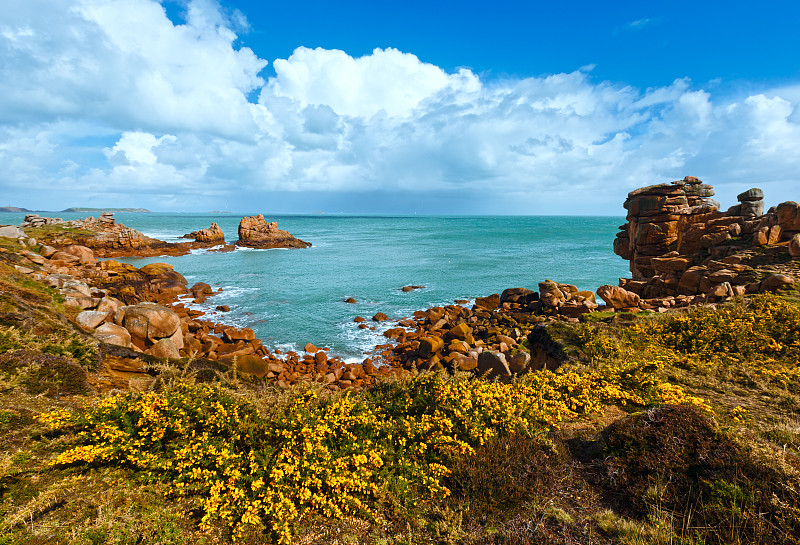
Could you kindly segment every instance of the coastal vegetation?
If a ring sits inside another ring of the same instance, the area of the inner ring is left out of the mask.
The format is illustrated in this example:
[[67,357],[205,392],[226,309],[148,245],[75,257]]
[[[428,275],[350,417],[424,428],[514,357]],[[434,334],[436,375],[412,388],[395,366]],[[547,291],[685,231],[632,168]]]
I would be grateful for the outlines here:
[[[93,344],[72,327],[58,293],[2,266],[3,313],[0,346],[2,452],[0,485],[1,543],[134,543],[254,542],[273,543],[796,543],[800,530],[800,442],[798,368],[800,307],[791,292],[742,298],[718,308],[551,325],[552,333],[571,359],[557,369],[533,371],[506,383],[487,381],[464,374],[426,373],[405,380],[387,379],[364,391],[332,392],[313,382],[285,389],[231,372],[199,377],[186,360],[163,364],[161,378],[146,389],[98,397],[87,384],[98,363]],[[31,329],[26,313],[51,317]]]

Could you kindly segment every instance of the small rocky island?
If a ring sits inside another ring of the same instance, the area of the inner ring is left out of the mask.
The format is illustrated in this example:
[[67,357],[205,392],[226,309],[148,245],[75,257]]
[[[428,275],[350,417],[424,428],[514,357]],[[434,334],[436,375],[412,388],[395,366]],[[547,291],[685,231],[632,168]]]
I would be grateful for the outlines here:
[[218,244],[224,244],[225,242],[224,233],[216,222],[212,222],[209,228],[203,229],[186,234],[181,238],[192,239],[197,243],[213,245]]
[[237,246],[262,249],[275,248],[306,248],[311,246],[311,244],[295,237],[287,231],[278,229],[277,222],[271,222],[267,223],[262,213],[257,215],[244,217],[240,222],[238,229],[239,239],[235,244]]

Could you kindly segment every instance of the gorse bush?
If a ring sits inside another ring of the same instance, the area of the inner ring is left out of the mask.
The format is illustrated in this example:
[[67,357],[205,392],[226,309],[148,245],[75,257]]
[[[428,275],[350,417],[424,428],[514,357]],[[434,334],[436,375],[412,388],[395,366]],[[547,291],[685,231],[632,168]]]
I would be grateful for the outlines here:
[[674,362],[694,370],[716,369],[717,373],[735,377],[745,384],[750,384],[753,379],[759,379],[795,391],[800,391],[800,305],[772,294],[764,294],[716,309],[698,308],[684,314],[672,315],[638,323],[621,332],[625,342],[639,351],[661,352]]
[[[705,373],[715,373],[749,385],[755,378],[798,392],[800,388],[800,305],[772,294],[763,294],[714,309],[708,308],[695,308],[687,312],[643,318],[623,328],[613,328],[597,323],[580,324],[563,332],[562,338],[567,342],[567,354],[580,361],[599,362],[608,368],[610,361],[637,369],[653,365],[663,369],[677,367]],[[676,387],[665,383],[660,387],[666,391]]]
[[747,358],[757,358],[765,356],[776,358],[795,358],[800,355],[800,306],[775,295],[765,294],[736,304],[714,309],[698,308],[684,314],[671,315],[667,318],[638,324],[626,331],[631,338],[637,337],[647,343],[656,342],[679,352],[691,354],[704,359],[714,359],[722,357]]
[[321,396],[310,390],[295,396],[279,410],[259,411],[256,401],[219,385],[173,384],[159,392],[133,393],[109,397],[77,413],[55,412],[42,417],[54,427],[77,432],[78,445],[58,455],[53,464],[107,464],[131,467],[147,478],[169,482],[174,494],[196,498],[202,512],[201,529],[223,525],[238,539],[254,531],[265,531],[281,542],[290,542],[294,526],[307,515],[338,517],[348,514],[369,517],[385,498],[410,508],[418,501],[447,497],[449,491],[443,483],[458,457],[497,437],[521,433],[546,444],[548,430],[562,420],[602,411],[605,404],[641,404],[677,398],[692,402],[679,388],[665,389],[659,379],[657,366],[625,365],[579,370],[571,368],[533,373],[510,385],[466,378],[426,374],[413,380],[384,383],[371,392]]

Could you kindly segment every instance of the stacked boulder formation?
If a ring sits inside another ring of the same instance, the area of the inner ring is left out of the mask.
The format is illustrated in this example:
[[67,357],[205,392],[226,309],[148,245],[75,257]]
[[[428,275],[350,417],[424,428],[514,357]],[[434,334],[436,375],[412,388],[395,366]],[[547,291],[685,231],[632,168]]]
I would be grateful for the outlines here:
[[235,244],[238,246],[263,249],[274,248],[306,248],[312,245],[295,237],[287,231],[278,229],[277,222],[266,222],[263,214],[257,214],[259,215],[243,217],[239,224],[238,231],[239,239]]
[[[639,308],[665,307],[716,301],[738,295],[778,289],[792,285],[798,268],[789,255],[793,246],[800,247],[800,205],[794,202],[784,202],[764,213],[764,195],[760,188],[752,188],[738,195],[738,204],[722,212],[719,203],[710,198],[714,195],[713,187],[694,177],[688,176],[681,181],[644,187],[630,192],[624,206],[628,212],[626,224],[621,226],[614,243],[614,252],[630,262],[632,279],[620,279],[619,289],[640,296]],[[597,292],[610,306],[613,302],[603,294],[611,294],[610,286],[603,286]],[[635,299],[617,291],[613,294],[616,299],[627,297],[631,304]]]

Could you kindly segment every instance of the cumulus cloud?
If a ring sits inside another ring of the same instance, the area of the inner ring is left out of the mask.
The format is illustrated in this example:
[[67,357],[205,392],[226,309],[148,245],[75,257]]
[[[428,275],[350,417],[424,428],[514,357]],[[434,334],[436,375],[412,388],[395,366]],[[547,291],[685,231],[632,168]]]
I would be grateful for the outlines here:
[[371,55],[355,58],[340,50],[310,49],[299,46],[287,60],[279,59],[273,62],[277,77],[273,78],[265,92],[278,96],[287,97],[303,106],[309,105],[328,105],[339,115],[348,116],[370,117],[382,111],[391,116],[409,115],[425,99],[447,88],[457,91],[477,91],[480,84],[476,76],[467,70],[461,70],[456,74],[448,74],[438,67],[420,61],[415,55],[401,52],[395,49],[375,49]]
[[90,119],[119,128],[140,128],[155,131],[202,131],[230,137],[252,134],[256,130],[245,95],[265,83],[257,74],[267,65],[247,48],[235,49],[231,46],[237,36],[223,24],[215,5],[199,2],[190,3],[185,24],[174,26],[159,3],[148,0],[82,0],[73,3],[44,0],[11,0],[0,15],[0,85],[0,121],[32,123],[57,119]]
[[211,0],[189,1],[183,24],[172,23],[159,3],[149,0],[83,0],[72,4],[41,0],[13,0],[0,17],[0,183],[15,204],[38,206],[22,197],[62,199],[64,193],[139,199],[133,204],[158,208],[197,209],[228,208],[277,210],[292,192],[307,193],[306,212],[343,201],[335,195],[365,195],[361,211],[394,211],[386,196],[403,194],[402,203],[435,201],[454,208],[427,207],[427,211],[509,213],[619,213],[624,193],[636,187],[696,175],[715,185],[725,205],[745,188],[763,184],[769,200],[796,198],[800,165],[800,85],[791,85],[722,99],[680,77],[668,86],[645,89],[594,80],[588,70],[529,78],[483,79],[465,68],[453,74],[398,49],[378,49],[357,59],[340,50],[297,48],[288,59],[273,59],[274,76],[266,80],[259,74],[268,63],[237,43],[236,30],[248,26],[241,13],[226,14]]

